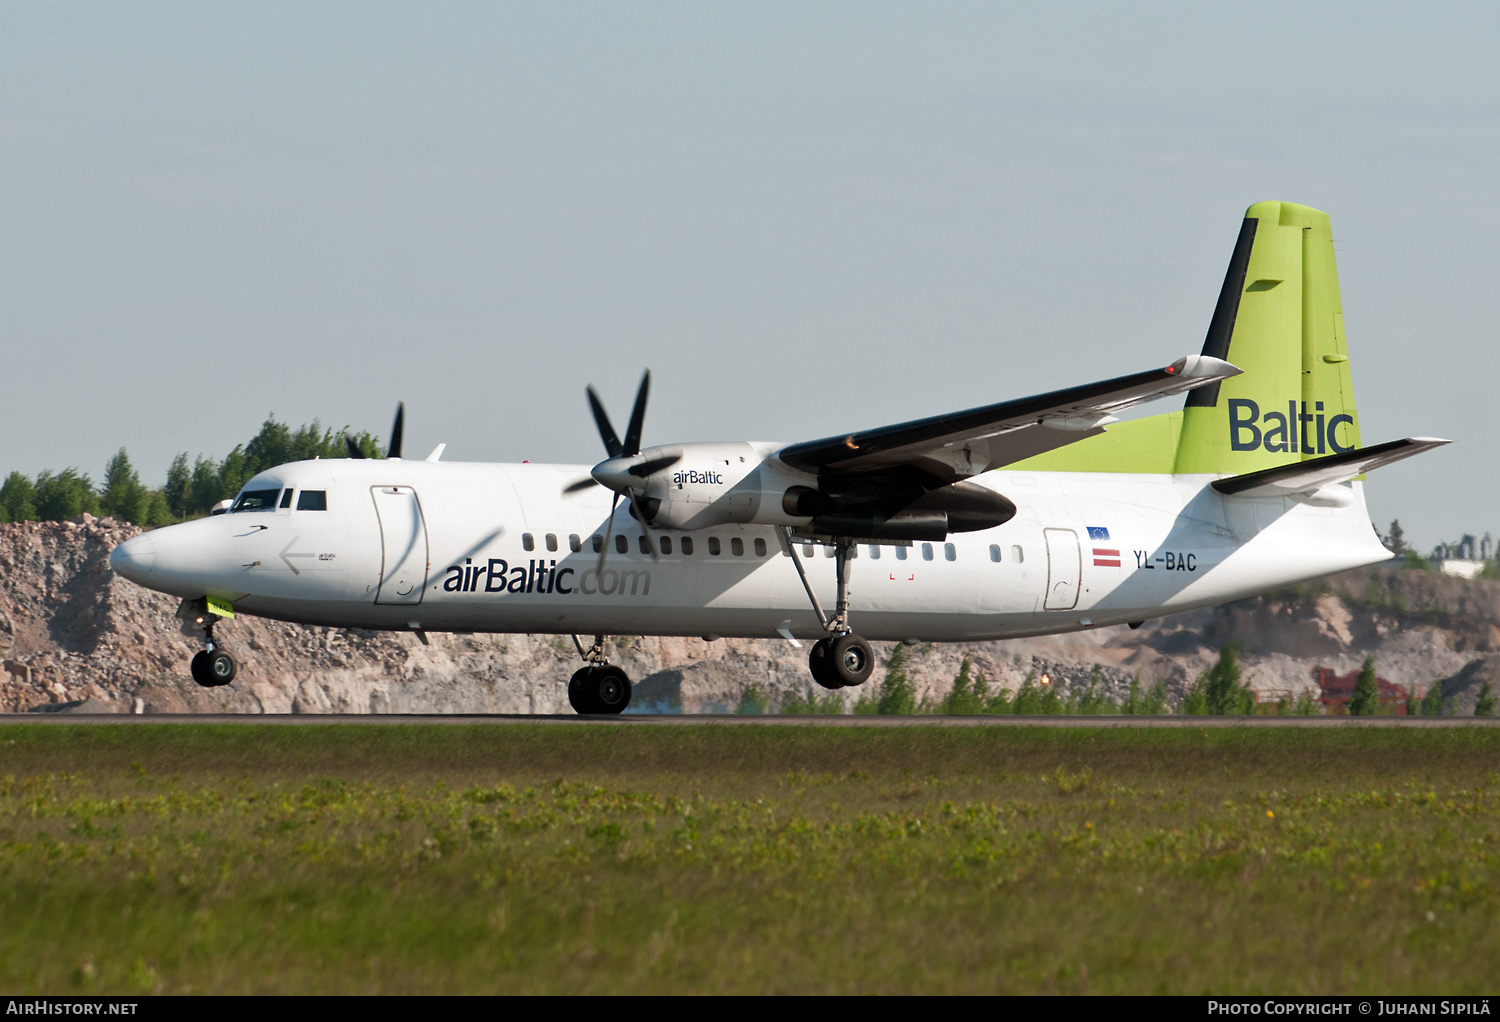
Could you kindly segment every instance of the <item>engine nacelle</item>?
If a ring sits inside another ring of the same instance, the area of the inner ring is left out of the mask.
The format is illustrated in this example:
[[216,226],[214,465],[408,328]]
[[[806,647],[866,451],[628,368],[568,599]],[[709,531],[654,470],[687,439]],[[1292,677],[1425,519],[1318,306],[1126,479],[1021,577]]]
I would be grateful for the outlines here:
[[645,481],[644,492],[638,491],[637,501],[652,527],[660,529],[692,530],[727,524],[807,525],[812,516],[791,514],[783,507],[785,493],[796,487],[817,488],[818,476],[788,467],[772,455],[780,444],[744,442],[712,442],[661,446],[640,451],[641,462],[677,457],[674,463],[651,474]]
[[1016,514],[1015,505],[1001,494],[967,480],[929,490],[909,479],[879,479],[865,475],[825,478],[787,466],[774,456],[779,444],[745,442],[673,444],[644,450],[638,455],[638,465],[663,464],[635,486],[636,504],[652,528],[689,531],[727,524],[788,525],[800,535],[900,540],[941,540],[951,533],[983,530],[1003,524]]

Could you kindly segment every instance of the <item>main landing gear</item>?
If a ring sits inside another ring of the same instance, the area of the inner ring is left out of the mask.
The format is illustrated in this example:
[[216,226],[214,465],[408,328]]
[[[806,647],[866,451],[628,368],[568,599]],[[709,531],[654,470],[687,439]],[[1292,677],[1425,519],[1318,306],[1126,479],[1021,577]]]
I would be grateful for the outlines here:
[[574,642],[587,665],[574,673],[569,683],[568,694],[570,703],[577,713],[586,715],[620,714],[629,706],[632,694],[632,685],[627,674],[619,667],[609,664],[605,650],[605,636],[596,634],[594,644],[586,651],[574,635]]
[[826,616],[808,580],[800,558],[795,553],[789,533],[783,528],[783,539],[793,551],[793,561],[817,616],[831,634],[815,643],[810,653],[809,664],[813,679],[820,685],[830,690],[861,685],[870,677],[874,666],[874,651],[865,639],[852,633],[849,623],[848,578],[855,542],[849,539],[834,539],[837,577],[836,609],[832,617]]
[[214,624],[219,620],[215,615],[205,613],[201,619],[205,633],[206,649],[198,653],[192,658],[190,668],[193,679],[198,685],[209,688],[225,686],[233,681],[237,673],[237,664],[234,658],[215,641],[213,633]]

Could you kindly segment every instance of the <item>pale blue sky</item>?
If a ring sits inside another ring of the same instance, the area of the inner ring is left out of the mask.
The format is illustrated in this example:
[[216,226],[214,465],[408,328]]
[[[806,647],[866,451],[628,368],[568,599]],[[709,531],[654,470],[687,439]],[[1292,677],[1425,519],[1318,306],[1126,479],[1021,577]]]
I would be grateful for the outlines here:
[[809,438],[1012,397],[1151,366],[1199,349],[1244,207],[1268,197],[1308,203],[1332,214],[1355,381],[1366,442],[1422,433],[1455,439],[1452,447],[1376,473],[1368,489],[1377,522],[1398,516],[1419,544],[1500,527],[1491,456],[1491,332],[1496,321],[1500,97],[1492,6],[1303,5],[877,4],[833,4],[0,4],[0,473],[77,465],[95,475],[122,443],[154,484],[178,450],[222,455],[266,416],[387,431],[395,401],[407,401],[409,455],[446,440],[450,459],[592,461],[603,455],[581,392],[592,381],[621,420],[643,365],[656,376],[645,441]]

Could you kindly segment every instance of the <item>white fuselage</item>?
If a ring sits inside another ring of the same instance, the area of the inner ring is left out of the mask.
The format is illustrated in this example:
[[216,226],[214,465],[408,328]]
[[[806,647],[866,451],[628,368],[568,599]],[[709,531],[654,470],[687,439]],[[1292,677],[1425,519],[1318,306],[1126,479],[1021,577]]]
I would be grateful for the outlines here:
[[[294,490],[289,507],[231,513],[156,530],[123,544],[112,562],[122,574],[150,588],[186,598],[212,596],[232,602],[236,612],[292,621],[354,628],[477,632],[819,637],[823,633],[790,557],[799,557],[825,610],[833,607],[835,584],[832,548],[795,543],[793,555],[772,526],[728,525],[685,531],[650,530],[661,552],[655,561],[623,502],[608,526],[611,492],[598,487],[566,495],[563,488],[589,475],[589,466],[337,460],[294,463],[263,472],[245,490]],[[1213,477],[1000,471],[973,479],[1008,496],[1019,508],[1013,520],[991,530],[951,535],[947,543],[859,546],[849,581],[852,626],[868,639],[981,640],[1060,632],[1140,620],[1220,602],[1389,558],[1369,522],[1361,482],[1348,483],[1347,507],[1318,506],[1290,497],[1223,497],[1208,485]],[[323,492],[326,510],[297,510],[303,491]],[[612,535],[602,573],[592,543],[608,531]]]

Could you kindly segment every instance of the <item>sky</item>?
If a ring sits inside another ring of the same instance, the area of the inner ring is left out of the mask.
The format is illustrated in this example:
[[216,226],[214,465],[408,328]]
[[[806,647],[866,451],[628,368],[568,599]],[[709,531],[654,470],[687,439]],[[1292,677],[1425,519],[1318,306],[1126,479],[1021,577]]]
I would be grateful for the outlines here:
[[1397,517],[1416,546],[1500,529],[1489,417],[1500,207],[1500,79],[1492,68],[1500,11],[1492,5],[1301,4],[673,3],[3,3],[0,11],[0,474],[76,466],[96,477],[121,445],[153,485],[179,451],[222,457],[267,417],[387,433],[397,400],[407,402],[406,456],[448,443],[446,459],[591,463],[604,456],[582,393],[593,382],[622,429],[642,369],[654,373],[645,443],[725,439],[804,440],[1017,397],[1157,366],[1200,348],[1245,207],[1267,198],[1308,204],[1331,213],[1351,360],[1365,443],[1415,435],[1450,437],[1452,446],[1373,473],[1366,493],[1378,525]]

